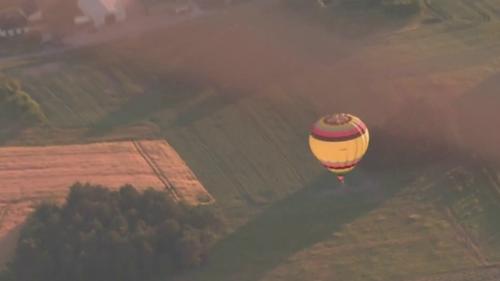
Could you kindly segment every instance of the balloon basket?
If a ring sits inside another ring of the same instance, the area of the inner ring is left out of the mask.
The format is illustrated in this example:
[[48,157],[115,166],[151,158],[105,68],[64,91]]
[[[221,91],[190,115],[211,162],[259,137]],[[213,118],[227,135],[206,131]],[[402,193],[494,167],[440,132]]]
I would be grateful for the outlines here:
[[337,176],[337,178],[342,185],[345,184],[345,180],[344,176]]

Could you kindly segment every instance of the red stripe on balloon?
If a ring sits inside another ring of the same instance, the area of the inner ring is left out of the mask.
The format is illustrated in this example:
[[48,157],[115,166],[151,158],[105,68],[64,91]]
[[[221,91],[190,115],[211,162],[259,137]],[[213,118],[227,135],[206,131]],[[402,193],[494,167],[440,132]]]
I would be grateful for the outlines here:
[[350,134],[346,134],[342,135],[338,134],[329,134],[327,135],[313,131],[312,133],[311,131],[311,136],[315,138],[316,139],[326,141],[345,141],[355,139],[363,135],[365,132],[360,131],[356,130],[357,131],[352,130],[354,131]]
[[353,124],[353,127],[347,130],[339,131],[334,131],[324,130],[318,127],[313,128],[312,131],[313,134],[318,135],[325,137],[333,137],[331,138],[340,137],[347,137],[356,134],[361,134],[365,132],[366,130],[361,127],[358,127],[357,124]]
[[348,169],[354,167],[359,163],[357,162],[351,164],[345,165],[347,164],[341,164],[337,165],[333,164],[322,163],[323,166],[329,169],[340,169],[338,170],[344,169]]

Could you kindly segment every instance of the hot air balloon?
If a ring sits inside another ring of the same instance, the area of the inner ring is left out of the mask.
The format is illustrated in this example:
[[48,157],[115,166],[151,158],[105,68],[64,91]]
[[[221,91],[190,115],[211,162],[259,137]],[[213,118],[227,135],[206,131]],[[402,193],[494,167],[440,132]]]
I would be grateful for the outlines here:
[[344,176],[355,168],[366,152],[369,144],[369,132],[367,126],[357,117],[350,114],[342,113],[336,113],[323,117],[314,124],[309,136],[309,145],[312,152],[324,167],[335,174],[341,183],[344,183]]

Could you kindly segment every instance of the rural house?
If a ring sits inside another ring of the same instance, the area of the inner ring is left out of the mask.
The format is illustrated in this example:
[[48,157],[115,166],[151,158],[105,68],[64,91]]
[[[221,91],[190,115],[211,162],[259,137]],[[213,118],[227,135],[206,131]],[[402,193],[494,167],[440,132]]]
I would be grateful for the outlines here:
[[23,36],[31,31],[30,22],[36,22],[41,17],[35,2],[31,0],[24,1],[4,0],[0,0],[0,39],[11,39],[23,37]]
[[0,13],[0,37],[5,39],[6,38],[10,39],[13,38],[18,38],[22,36],[29,31],[28,26],[28,20],[27,18],[21,9],[13,8],[6,10],[2,10]]
[[[107,23],[125,20],[129,14],[134,14],[137,5],[136,0],[0,0],[0,38],[9,39],[26,37],[26,33],[39,33],[42,38],[51,38],[53,34],[62,34],[74,31],[75,26],[87,25],[90,24],[99,27]],[[65,1],[74,1],[74,5],[70,3]]]

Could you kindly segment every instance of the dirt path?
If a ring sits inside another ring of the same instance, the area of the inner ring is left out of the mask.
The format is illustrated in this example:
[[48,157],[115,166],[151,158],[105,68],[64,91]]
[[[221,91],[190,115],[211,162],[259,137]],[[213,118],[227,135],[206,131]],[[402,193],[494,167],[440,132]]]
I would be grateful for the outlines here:
[[462,241],[463,241],[473,254],[474,256],[482,266],[486,266],[490,265],[489,261],[481,251],[480,248],[470,235],[468,234],[466,229],[458,222],[453,214],[452,210],[450,208],[446,208],[446,214],[449,220],[455,228],[456,232],[460,237]]
[[133,141],[133,143],[137,151],[151,168],[151,169],[164,185],[166,190],[168,191],[175,200],[179,200],[180,199],[173,185],[150,156],[144,150],[144,148],[139,141]]

